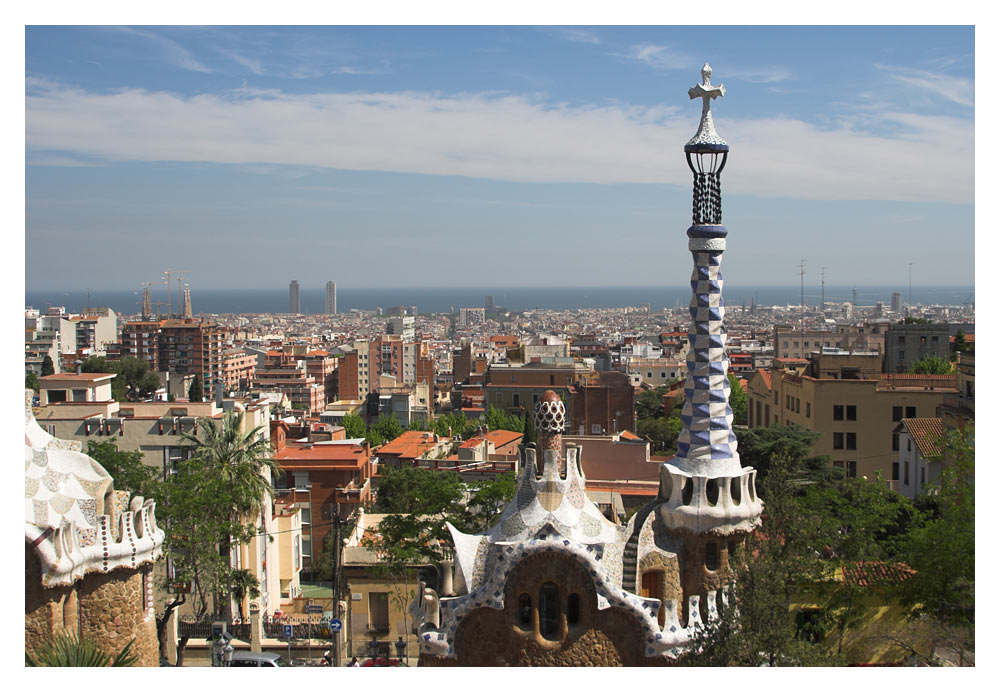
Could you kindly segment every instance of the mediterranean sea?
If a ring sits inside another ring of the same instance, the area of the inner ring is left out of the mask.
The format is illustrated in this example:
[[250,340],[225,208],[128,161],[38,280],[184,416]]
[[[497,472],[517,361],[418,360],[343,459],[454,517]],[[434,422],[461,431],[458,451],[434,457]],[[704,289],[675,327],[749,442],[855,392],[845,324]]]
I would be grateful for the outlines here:
[[[464,307],[484,307],[485,296],[492,295],[495,305],[509,310],[611,308],[636,307],[648,303],[652,310],[687,306],[691,298],[691,288],[686,286],[611,287],[516,287],[396,288],[356,288],[338,286],[338,311],[386,309],[396,306],[416,306],[419,313],[444,313]],[[289,311],[288,289],[199,289],[191,287],[194,314],[285,313]],[[64,306],[67,311],[77,313],[87,306],[112,308],[116,313],[128,315],[139,313],[141,291],[85,291],[25,291],[25,305],[43,310],[50,306]],[[723,287],[726,305],[798,305],[801,300],[799,286],[729,286]],[[960,305],[974,302],[974,286],[915,287],[912,292],[913,303],[924,305]],[[867,307],[882,301],[888,308],[893,292],[899,292],[905,301],[909,300],[908,287],[858,286],[857,305]],[[304,314],[323,314],[325,298],[324,287],[303,285],[300,290],[300,306]],[[825,293],[826,302],[846,302],[852,300],[852,286],[826,286]],[[820,302],[819,287],[808,287],[805,296],[807,304],[816,305]],[[165,289],[153,293],[153,301],[166,302]],[[175,290],[171,296],[175,312],[179,301]]]

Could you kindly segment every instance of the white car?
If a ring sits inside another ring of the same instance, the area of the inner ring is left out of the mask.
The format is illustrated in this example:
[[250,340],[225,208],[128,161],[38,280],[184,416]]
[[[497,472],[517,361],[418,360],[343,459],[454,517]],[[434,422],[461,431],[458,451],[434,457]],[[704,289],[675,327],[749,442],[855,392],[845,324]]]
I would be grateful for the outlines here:
[[228,667],[287,667],[290,665],[279,654],[267,652],[234,651]]

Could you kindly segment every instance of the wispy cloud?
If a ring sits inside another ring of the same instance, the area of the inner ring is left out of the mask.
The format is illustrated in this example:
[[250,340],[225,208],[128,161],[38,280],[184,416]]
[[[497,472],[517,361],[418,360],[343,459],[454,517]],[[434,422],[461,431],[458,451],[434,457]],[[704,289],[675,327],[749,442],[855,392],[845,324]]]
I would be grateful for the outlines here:
[[793,78],[792,72],[788,69],[779,67],[749,68],[729,68],[725,71],[729,77],[753,83],[766,84],[778,82],[787,81]]
[[247,69],[252,73],[259,76],[266,74],[261,61],[241,54],[229,49],[219,48],[218,51],[219,53]]
[[614,56],[644,63],[654,68],[670,70],[677,69],[690,69],[693,58],[689,55],[665,45],[643,44],[638,44],[631,47],[624,52],[615,53]]
[[948,101],[964,106],[973,107],[974,103],[974,83],[971,78],[959,77],[933,72],[897,66],[878,64],[877,68],[885,72],[890,78],[907,85],[936,95]]
[[560,38],[567,41],[580,43],[597,44],[601,44],[601,39],[591,31],[575,27],[553,27],[549,30]]
[[118,31],[140,37],[149,41],[158,47],[163,56],[175,66],[186,70],[205,73],[209,73],[214,71],[196,58],[192,53],[175,41],[165,36],[148,30],[125,27],[116,27]]
[[[690,184],[686,167],[668,164],[663,158],[695,132],[697,111],[616,103],[582,106],[548,103],[537,97],[496,94],[368,93],[260,94],[235,92],[187,96],[133,89],[106,94],[50,85],[30,90],[26,97],[26,134],[29,165],[41,156],[61,155],[109,161],[205,162],[249,166],[401,172],[527,182],[640,183]],[[864,122],[833,120],[825,127],[790,118],[729,119],[721,107],[715,123],[742,161],[727,178],[728,193],[813,199],[866,199],[971,203],[974,188],[971,143],[953,134],[970,127],[969,118],[918,115],[897,109],[866,113]]]

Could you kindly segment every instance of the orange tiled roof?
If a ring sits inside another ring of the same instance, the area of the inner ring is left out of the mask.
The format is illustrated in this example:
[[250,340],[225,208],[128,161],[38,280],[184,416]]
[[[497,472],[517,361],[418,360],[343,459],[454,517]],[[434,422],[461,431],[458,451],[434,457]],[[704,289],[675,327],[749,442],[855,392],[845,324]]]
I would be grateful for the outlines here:
[[332,466],[342,466],[346,464],[358,467],[369,460],[369,455],[365,453],[365,445],[335,444],[321,444],[308,447],[287,446],[277,452],[275,458],[279,465],[316,464],[328,464]]
[[633,440],[639,440],[643,439],[638,436],[627,430],[623,430],[620,434],[620,439]]
[[387,455],[396,456],[402,459],[416,459],[439,443],[442,438],[435,442],[434,433],[412,430],[404,433],[379,449],[379,455]]
[[942,451],[940,444],[944,431],[942,419],[938,418],[910,418],[901,420],[902,425],[915,441],[921,454],[925,459],[940,455]]
[[762,368],[758,368],[757,371],[760,374],[769,390],[771,387],[771,375],[770,371]]
[[488,433],[486,437],[497,447],[503,446],[511,443],[523,437],[523,433],[513,431],[501,430],[493,430]]
[[892,583],[901,583],[916,572],[904,563],[868,562],[853,562],[842,565],[842,574],[845,581],[860,586],[873,586]]

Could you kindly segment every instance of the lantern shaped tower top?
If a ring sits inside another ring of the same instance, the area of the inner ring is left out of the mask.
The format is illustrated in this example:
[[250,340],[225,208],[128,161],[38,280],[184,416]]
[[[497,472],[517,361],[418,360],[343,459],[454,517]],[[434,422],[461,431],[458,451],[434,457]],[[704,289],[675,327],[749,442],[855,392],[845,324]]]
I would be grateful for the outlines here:
[[685,151],[690,153],[713,152],[727,152],[729,149],[728,145],[716,132],[711,112],[711,101],[716,98],[725,95],[725,87],[721,84],[712,86],[710,79],[712,72],[711,66],[706,62],[701,70],[702,82],[689,89],[688,94],[691,99],[702,98],[703,106],[701,118],[698,130],[694,137],[685,145]]

